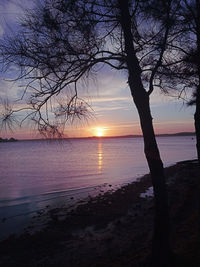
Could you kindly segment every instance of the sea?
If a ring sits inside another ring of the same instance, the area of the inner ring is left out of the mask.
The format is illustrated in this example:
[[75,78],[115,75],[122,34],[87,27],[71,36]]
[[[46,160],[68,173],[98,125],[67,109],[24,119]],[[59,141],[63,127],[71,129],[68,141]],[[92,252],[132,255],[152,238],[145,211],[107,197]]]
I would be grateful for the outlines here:
[[[139,137],[135,138],[131,137],[129,138],[101,138],[57,140],[30,140],[0,143],[0,239],[4,239],[9,235],[23,230],[34,216],[48,208],[53,208],[65,206],[73,206],[89,197],[104,193],[109,190],[115,190],[125,184],[136,181],[143,175],[149,172],[146,160],[144,154],[143,138]],[[194,159],[196,158],[195,142],[195,136],[160,136],[157,140],[161,156],[165,167],[172,165],[179,161]]]

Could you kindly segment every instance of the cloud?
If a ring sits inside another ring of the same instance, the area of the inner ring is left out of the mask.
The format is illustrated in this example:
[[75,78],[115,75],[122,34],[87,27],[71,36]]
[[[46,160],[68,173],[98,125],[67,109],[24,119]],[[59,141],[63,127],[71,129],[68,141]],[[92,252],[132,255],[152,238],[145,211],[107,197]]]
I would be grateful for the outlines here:
[[19,25],[19,19],[23,16],[24,12],[25,9],[30,8],[33,6],[34,1],[24,0],[1,0],[0,3],[0,38],[2,37],[4,33],[15,32],[16,32],[17,29]]
[[0,24],[0,37],[1,39],[4,33],[4,30],[2,26]]
[[98,103],[103,101],[103,102],[118,101],[128,101],[131,99],[128,97],[116,97],[118,96],[114,97],[109,97],[103,96],[99,98],[92,98],[92,102],[93,104]]
[[[6,98],[10,100],[12,103],[12,101],[16,101],[20,99],[21,99],[22,96],[24,91],[24,87],[20,87],[20,83],[18,82],[13,82],[5,79],[1,77],[0,78],[0,97],[5,99]],[[25,103],[25,100],[24,101]]]
[[82,90],[82,95],[89,96],[92,100],[93,98],[110,97],[114,97],[115,95],[120,96],[127,96],[127,91],[129,94],[129,90],[127,85],[126,80],[120,72],[116,73],[117,72],[110,69],[105,68],[98,72],[94,78],[92,76],[91,78],[88,85],[86,86],[87,90]]

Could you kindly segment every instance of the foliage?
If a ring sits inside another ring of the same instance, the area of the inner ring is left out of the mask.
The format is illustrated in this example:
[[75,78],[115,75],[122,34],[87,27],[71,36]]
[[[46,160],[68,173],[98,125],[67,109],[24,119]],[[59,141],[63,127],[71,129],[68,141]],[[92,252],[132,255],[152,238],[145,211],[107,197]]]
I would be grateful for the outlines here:
[[[83,1],[65,0],[44,0],[32,10],[27,10],[23,18],[21,18],[21,26],[19,31],[13,36],[7,36],[0,43],[0,53],[2,62],[5,70],[15,65],[19,71],[16,81],[23,81],[24,85],[24,90],[22,95],[22,99],[28,99],[25,109],[27,112],[25,119],[29,118],[36,123],[39,131],[43,134],[50,132],[56,135],[60,136],[63,125],[63,121],[72,121],[76,118],[85,118],[89,113],[90,107],[84,99],[79,98],[79,92],[85,83],[86,83],[93,77],[97,76],[99,69],[106,65],[114,69],[127,72],[126,57],[124,40],[120,22],[120,10],[118,1],[96,0]],[[165,51],[170,25],[169,21],[173,14],[170,14],[170,0],[163,5],[162,0],[159,8],[161,16],[155,20],[150,13],[146,15],[146,1],[130,1],[129,6],[131,16],[132,34],[135,51],[139,60],[142,78],[144,84],[150,95],[153,90],[154,84],[158,79],[156,74],[160,67]],[[61,92],[65,92],[67,100],[64,104],[60,105],[55,100]],[[13,113],[18,112],[17,108]],[[59,120],[62,116],[61,124]]]
[[197,44],[197,39],[199,34],[198,29],[199,20],[198,9],[195,1],[181,0],[175,0],[174,3],[177,4],[177,8],[173,8],[174,16],[174,20],[172,24],[171,31],[167,43],[167,47],[165,55],[163,58],[162,66],[160,68],[158,72],[158,85],[164,93],[176,95],[184,100],[188,95],[192,97],[187,104],[195,104],[196,100],[196,91],[199,85],[199,58]]

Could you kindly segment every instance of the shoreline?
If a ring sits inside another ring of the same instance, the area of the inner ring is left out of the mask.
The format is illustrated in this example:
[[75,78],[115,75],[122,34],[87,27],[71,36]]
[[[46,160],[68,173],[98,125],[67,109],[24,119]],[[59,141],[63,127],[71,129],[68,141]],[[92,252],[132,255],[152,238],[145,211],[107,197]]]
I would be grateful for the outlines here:
[[[38,138],[28,139],[30,138],[24,139],[15,139],[13,138],[16,141],[37,141],[44,140],[48,141],[71,140],[77,140],[98,139],[110,139],[117,138],[115,139],[124,138],[143,138],[143,135],[137,134],[133,135],[129,135],[111,136],[100,136],[102,137],[97,136],[93,136],[77,137],[72,137],[54,138],[49,138],[51,139],[45,138]],[[196,137],[195,132],[176,132],[174,133],[164,133],[154,135],[157,137],[170,137],[189,136]],[[0,138],[0,139],[4,140],[9,140],[6,138]],[[12,137],[10,138],[12,139]],[[4,141],[6,142],[8,141]]]
[[[110,266],[134,266],[143,266],[136,264],[141,264],[150,252],[153,224],[154,206],[153,197],[141,198],[140,194],[143,193],[151,187],[151,180],[149,174],[143,176],[140,180],[123,186],[114,192],[106,192],[79,204],[77,207],[70,210],[64,208],[49,210],[44,214],[39,214],[38,219],[43,221],[46,216],[46,228],[31,235],[31,229],[27,230],[24,234],[19,237],[12,236],[8,239],[0,242],[1,258],[0,265],[9,266],[16,266],[13,261],[22,263],[28,261],[28,266],[35,266],[40,263],[44,266]],[[199,246],[200,242],[197,232],[197,219],[198,186],[198,179],[200,174],[200,170],[195,161],[184,161],[169,167],[165,168],[169,197],[170,212],[173,227],[172,232],[173,248],[184,260],[181,266],[199,266],[197,265],[183,265],[191,261],[200,263],[200,256],[195,252]],[[26,252],[22,251],[26,247]],[[8,256],[13,259],[8,260]],[[32,256],[29,255],[33,252]]]
[[[77,188],[68,190],[64,190],[56,192],[45,193],[43,198],[41,198],[41,195],[37,195],[26,197],[26,201],[21,203],[16,203],[19,199],[12,200],[12,202],[16,202],[12,205],[8,205],[2,206],[0,208],[1,217],[0,215],[0,242],[8,238],[12,235],[20,236],[27,229],[34,228],[34,224],[38,225],[38,220],[43,214],[44,221],[46,221],[51,210],[67,210],[71,208],[74,208],[81,203],[87,202],[88,196],[93,197],[97,196],[101,192],[106,192],[111,190],[112,187],[115,191],[116,189],[122,186],[118,185],[101,184],[87,187]],[[40,227],[42,230],[44,222],[40,221],[41,226],[37,228],[36,232]],[[16,231],[16,226],[18,228]]]

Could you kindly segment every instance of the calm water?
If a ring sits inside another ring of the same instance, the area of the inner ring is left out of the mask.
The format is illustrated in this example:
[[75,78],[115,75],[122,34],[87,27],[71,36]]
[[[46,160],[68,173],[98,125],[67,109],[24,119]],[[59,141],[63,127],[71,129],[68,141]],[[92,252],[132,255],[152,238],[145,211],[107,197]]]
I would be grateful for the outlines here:
[[[148,168],[143,153],[143,142],[142,138],[122,138],[116,139],[75,140],[58,142],[56,141],[20,141],[12,143],[0,143],[0,230],[6,231],[6,225],[12,224],[11,218],[17,218],[19,225],[23,215],[30,213],[49,205],[53,205],[68,201],[69,202],[76,201],[82,197],[102,191],[118,185],[136,180],[140,176],[148,172]],[[166,166],[182,160],[192,159],[196,157],[195,144],[194,138],[190,137],[157,137],[163,161]]]

